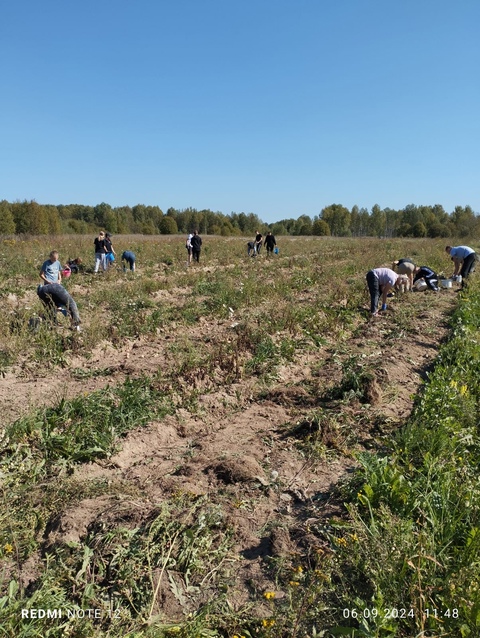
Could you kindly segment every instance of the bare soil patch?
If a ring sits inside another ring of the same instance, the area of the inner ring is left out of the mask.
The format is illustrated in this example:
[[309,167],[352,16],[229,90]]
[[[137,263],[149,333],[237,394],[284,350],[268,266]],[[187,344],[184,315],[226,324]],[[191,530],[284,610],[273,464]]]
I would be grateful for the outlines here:
[[[203,378],[193,381],[203,391],[195,408],[182,407],[174,415],[131,432],[123,439],[121,451],[107,461],[78,466],[74,476],[79,480],[102,478],[116,486],[115,493],[81,501],[67,509],[47,527],[43,547],[80,541],[95,524],[133,526],[146,519],[159,503],[177,493],[206,494],[220,504],[235,533],[236,564],[232,568],[234,606],[248,601],[253,581],[257,590],[274,587],[264,566],[265,558],[289,556],[315,540],[308,531],[311,523],[342,512],[342,504],[334,496],[334,487],[355,468],[355,451],[381,448],[383,437],[402,425],[409,416],[415,396],[449,329],[446,319],[453,308],[456,296],[446,291],[437,296],[437,303],[425,307],[419,326],[407,326],[401,340],[390,341],[384,337],[394,309],[376,321],[360,319],[340,348],[332,344],[304,354],[278,368],[277,381],[262,389],[249,378],[223,386]],[[63,399],[157,371],[172,361],[168,345],[178,336],[174,331],[151,338],[125,339],[120,345],[108,340],[98,345],[89,360],[71,355],[68,369],[83,369],[90,374],[80,381],[67,373],[40,376],[19,366],[0,379],[0,407],[7,423],[34,407],[53,404]],[[337,413],[339,422],[349,427],[350,435],[346,438],[323,423],[322,439],[326,445],[323,459],[300,452],[297,444],[312,425],[308,415],[313,410]],[[363,393],[347,398],[332,395],[330,391],[342,383],[342,366],[350,356],[366,366]],[[184,610],[166,585],[160,595],[163,611],[171,618],[179,618]],[[232,321],[217,321],[208,324],[208,336],[213,340],[229,339]],[[205,321],[191,330],[188,339],[205,341]],[[25,566],[25,578],[38,572],[31,558]],[[108,369],[108,375],[95,374]]]

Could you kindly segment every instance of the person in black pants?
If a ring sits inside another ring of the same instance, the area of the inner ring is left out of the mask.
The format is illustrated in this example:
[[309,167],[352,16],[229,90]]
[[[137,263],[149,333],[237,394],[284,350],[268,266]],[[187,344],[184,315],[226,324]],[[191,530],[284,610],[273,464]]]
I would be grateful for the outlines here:
[[64,311],[71,316],[72,328],[80,330],[79,325],[81,322],[76,303],[71,296],[63,286],[59,284],[48,284],[46,285],[39,285],[37,289],[37,294],[40,299],[46,308],[48,314],[53,321],[56,321],[56,316],[57,310]]
[[276,241],[275,238],[271,232],[268,232],[265,238],[264,242],[265,248],[266,246],[267,255],[273,253],[274,249],[276,245]]
[[202,239],[199,235],[197,230],[194,230],[193,235],[190,241],[192,249],[193,259],[197,262],[199,262],[200,255],[202,243]]
[[263,240],[263,236],[257,229],[255,239],[255,255],[260,254],[261,247],[262,247]]
[[424,279],[429,289],[433,290],[434,292],[438,292],[438,277],[436,273],[430,268],[426,266],[417,267],[415,269],[414,274],[415,274],[413,282],[415,282],[422,278]]

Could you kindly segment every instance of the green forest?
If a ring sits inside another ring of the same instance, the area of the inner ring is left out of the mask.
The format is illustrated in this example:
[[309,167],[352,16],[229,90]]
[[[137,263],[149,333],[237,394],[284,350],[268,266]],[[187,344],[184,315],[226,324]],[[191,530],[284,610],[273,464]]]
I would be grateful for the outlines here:
[[40,204],[35,201],[9,202],[3,199],[0,203],[0,235],[29,234],[44,235],[96,232],[100,227],[115,234],[170,234],[187,233],[196,228],[202,234],[230,236],[235,235],[242,236],[251,235],[257,231],[272,231],[274,235],[328,235],[344,237],[453,237],[478,237],[480,233],[480,216],[469,206],[456,206],[452,212],[448,212],[440,205],[419,205],[409,204],[399,211],[374,205],[371,210],[355,206],[350,210],[339,203],[324,207],[316,216],[301,215],[297,218],[284,219],[270,224],[264,223],[255,213],[233,212],[227,215],[217,211],[188,208],[180,210],[169,208],[165,213],[157,206],[142,205],[113,207],[104,202],[94,206],[76,204],[62,205]]

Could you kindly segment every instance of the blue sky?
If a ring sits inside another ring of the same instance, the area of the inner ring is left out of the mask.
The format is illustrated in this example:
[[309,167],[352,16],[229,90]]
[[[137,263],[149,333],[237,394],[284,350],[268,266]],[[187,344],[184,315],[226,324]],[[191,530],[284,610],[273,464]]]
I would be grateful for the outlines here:
[[347,206],[403,208],[406,204],[442,204],[449,213],[457,205],[468,205],[480,213],[480,41],[480,4],[479,0],[167,0],[4,0],[1,7],[0,70],[2,97],[0,103],[0,199],[59,204],[159,205],[164,211],[171,207],[254,213],[267,222],[305,214],[313,216],[333,202]]

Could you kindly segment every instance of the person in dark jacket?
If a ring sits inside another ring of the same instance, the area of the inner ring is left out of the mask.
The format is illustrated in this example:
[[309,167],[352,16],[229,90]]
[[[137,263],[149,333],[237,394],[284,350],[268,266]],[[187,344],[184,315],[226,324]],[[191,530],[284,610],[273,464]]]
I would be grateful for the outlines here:
[[190,241],[191,243],[193,259],[197,262],[199,262],[200,255],[202,243],[202,239],[199,235],[197,230],[194,230],[193,235]]
[[274,249],[276,245],[276,241],[275,238],[271,232],[268,232],[265,238],[264,242],[265,248],[266,246],[267,256],[269,253],[273,253]]
[[260,254],[260,252],[263,242],[263,236],[257,229],[255,239],[255,254]]
[[107,269],[106,260],[105,233],[102,231],[100,231],[98,236],[94,239],[95,253],[95,262],[94,273],[98,273],[100,266],[104,272]]
[[105,246],[105,251],[106,253],[105,258],[107,269],[115,259],[116,253],[113,246],[111,234],[106,233],[104,242]]
[[79,326],[81,322],[76,303],[66,289],[61,284],[53,284],[39,285],[37,289],[37,294],[44,305],[50,318],[56,321],[56,315],[58,310],[62,311],[65,315],[70,315],[72,326],[75,330],[80,330]]
[[414,272],[415,274],[413,282],[414,283],[423,278],[425,281],[429,289],[433,290],[434,292],[438,292],[438,277],[436,273],[430,268],[426,266],[417,267],[416,267]]

